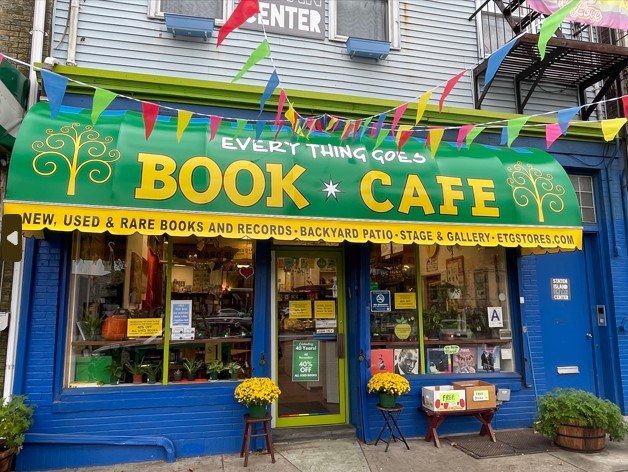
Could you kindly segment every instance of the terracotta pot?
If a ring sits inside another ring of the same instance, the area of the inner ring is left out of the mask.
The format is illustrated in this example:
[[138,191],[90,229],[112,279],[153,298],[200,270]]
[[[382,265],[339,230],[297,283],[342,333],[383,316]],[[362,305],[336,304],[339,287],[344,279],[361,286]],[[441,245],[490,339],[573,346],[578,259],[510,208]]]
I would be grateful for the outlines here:
[[135,374],[137,375],[133,375],[133,383],[136,384],[141,384],[142,382],[142,374]]
[[13,447],[12,449],[8,449],[0,451],[0,472],[7,472],[11,471],[11,467],[13,458],[19,449]]
[[574,451],[589,453],[600,452],[605,448],[606,430],[600,428],[584,427],[573,425],[561,425],[558,429],[557,434],[554,441],[556,445],[562,448]]

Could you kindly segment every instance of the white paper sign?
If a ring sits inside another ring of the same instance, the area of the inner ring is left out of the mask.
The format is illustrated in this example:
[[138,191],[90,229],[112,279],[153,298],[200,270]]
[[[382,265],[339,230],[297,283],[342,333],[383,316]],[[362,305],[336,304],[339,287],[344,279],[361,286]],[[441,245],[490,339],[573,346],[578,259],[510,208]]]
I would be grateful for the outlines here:
[[503,327],[503,316],[501,307],[487,307],[488,315],[488,322],[490,328]]
[[512,358],[512,349],[510,348],[502,348],[501,351],[501,359],[504,360],[511,360]]

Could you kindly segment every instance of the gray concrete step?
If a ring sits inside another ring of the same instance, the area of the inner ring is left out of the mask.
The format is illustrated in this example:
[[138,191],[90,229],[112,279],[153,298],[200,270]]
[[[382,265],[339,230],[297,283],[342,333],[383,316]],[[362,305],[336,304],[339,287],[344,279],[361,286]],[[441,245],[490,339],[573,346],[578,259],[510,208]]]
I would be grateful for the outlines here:
[[329,439],[355,439],[355,428],[351,425],[345,424],[343,425],[329,425],[321,426],[299,427],[281,428],[273,429],[273,441],[277,443],[296,442]]

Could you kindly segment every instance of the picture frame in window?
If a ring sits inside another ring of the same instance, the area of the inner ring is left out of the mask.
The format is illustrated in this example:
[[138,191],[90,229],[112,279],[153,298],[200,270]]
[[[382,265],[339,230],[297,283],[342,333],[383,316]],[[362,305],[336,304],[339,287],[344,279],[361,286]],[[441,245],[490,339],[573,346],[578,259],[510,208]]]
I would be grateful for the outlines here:
[[461,288],[465,285],[464,264],[464,256],[456,256],[458,257],[453,257],[446,260],[446,272],[447,282],[449,283],[457,288]]

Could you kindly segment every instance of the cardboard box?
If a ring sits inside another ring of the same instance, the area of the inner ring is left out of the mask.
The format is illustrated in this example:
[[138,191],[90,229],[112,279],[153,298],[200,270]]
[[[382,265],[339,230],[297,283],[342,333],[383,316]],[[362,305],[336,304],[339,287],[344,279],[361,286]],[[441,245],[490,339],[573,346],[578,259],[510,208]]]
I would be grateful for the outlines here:
[[455,389],[453,386],[447,385],[441,386],[430,386],[422,388],[422,403],[425,408],[434,411],[461,411],[465,410],[466,399],[465,401],[466,394],[465,389]]
[[467,410],[473,410],[496,407],[496,396],[495,385],[479,380],[469,380],[465,381],[452,382],[453,387],[457,388],[464,389],[466,393],[466,406]]

